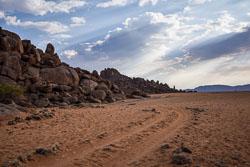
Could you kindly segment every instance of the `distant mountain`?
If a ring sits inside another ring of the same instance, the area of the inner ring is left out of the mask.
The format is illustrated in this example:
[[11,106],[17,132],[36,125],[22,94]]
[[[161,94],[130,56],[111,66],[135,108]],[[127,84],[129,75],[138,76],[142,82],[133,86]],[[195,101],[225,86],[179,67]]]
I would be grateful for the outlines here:
[[225,85],[209,85],[196,87],[195,89],[186,89],[187,93],[189,91],[206,92],[219,92],[234,91],[250,91],[250,84],[246,84],[248,85],[231,86]]

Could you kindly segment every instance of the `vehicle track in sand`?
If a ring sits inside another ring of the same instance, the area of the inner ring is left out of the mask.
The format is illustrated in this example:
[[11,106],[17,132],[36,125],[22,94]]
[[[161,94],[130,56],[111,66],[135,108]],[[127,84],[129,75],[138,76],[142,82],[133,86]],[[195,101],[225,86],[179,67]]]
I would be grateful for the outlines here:
[[[172,109],[163,104],[158,107],[156,112],[148,111],[153,113],[142,121],[130,122],[127,126],[117,129],[106,136],[105,133],[94,139],[87,141],[74,150],[69,152],[64,152],[63,155],[56,155],[52,157],[42,157],[37,161],[31,162],[28,166],[46,167],[45,166],[55,167],[94,166],[133,166],[134,163],[145,157],[149,160],[154,157],[146,157],[150,155],[162,145],[166,142],[170,142],[171,139],[176,136],[178,131],[185,127],[191,118],[191,113],[184,109]],[[146,102],[142,102],[141,109],[150,107]],[[135,107],[138,109],[140,101]],[[149,99],[145,101],[151,101],[156,99]],[[129,102],[122,105],[127,106]],[[131,110],[133,110],[133,106],[131,106]]]
[[[7,120],[3,122],[0,128],[0,166],[13,160],[18,161],[17,157],[26,155],[30,152],[32,160],[27,160],[26,163],[21,163],[22,166],[33,167],[95,167],[99,166],[108,167],[124,167],[129,166],[133,167],[137,166],[144,167],[173,167],[176,163],[174,159],[178,150],[184,147],[191,151],[188,153],[181,152],[185,159],[190,159],[184,165],[189,167],[196,166],[208,167],[213,166],[250,166],[250,140],[249,136],[250,128],[249,124],[250,118],[250,92],[230,92],[226,93],[194,93],[153,95],[152,98],[136,100],[127,100],[105,105],[97,106],[90,108],[71,108],[65,109],[55,108],[56,112],[54,118],[37,121],[33,121],[25,122],[12,126],[7,125]],[[39,155],[34,152],[39,148],[52,149],[55,144],[59,146],[59,150],[54,151],[55,154],[51,153],[44,155]],[[23,118],[28,115],[24,113]]]

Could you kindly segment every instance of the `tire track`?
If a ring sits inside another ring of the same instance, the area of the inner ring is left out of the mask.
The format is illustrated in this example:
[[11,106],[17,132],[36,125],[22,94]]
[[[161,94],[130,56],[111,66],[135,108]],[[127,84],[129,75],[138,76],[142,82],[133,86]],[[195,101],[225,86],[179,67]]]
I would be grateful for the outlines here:
[[[133,143],[135,144],[130,147],[130,149],[124,151],[120,154],[114,159],[108,163],[102,166],[131,166],[132,163],[137,161],[146,156],[160,147],[163,142],[168,140],[175,136],[178,131],[183,128],[188,121],[189,117],[187,112],[183,111],[184,112],[178,112],[178,117],[170,122],[169,122],[160,128],[156,133],[149,136],[149,138],[138,143]],[[157,125],[161,125],[163,124],[159,124]]]
[[189,119],[189,115],[186,111],[170,112],[165,112],[161,110],[166,110],[166,107],[161,109],[160,114],[155,114],[150,118],[145,119],[145,122],[130,124],[124,128],[121,128],[120,130],[113,132],[109,135],[102,138],[96,138],[89,141],[81,145],[78,149],[71,152],[65,152],[65,156],[57,155],[53,157],[48,157],[45,159],[40,159],[40,161],[31,163],[27,166],[47,167],[48,166],[52,167],[56,167],[93,166],[127,166],[133,162],[137,160],[151,152],[157,148],[162,141],[169,139],[174,136],[176,132],[182,128],[185,124],[185,122]]

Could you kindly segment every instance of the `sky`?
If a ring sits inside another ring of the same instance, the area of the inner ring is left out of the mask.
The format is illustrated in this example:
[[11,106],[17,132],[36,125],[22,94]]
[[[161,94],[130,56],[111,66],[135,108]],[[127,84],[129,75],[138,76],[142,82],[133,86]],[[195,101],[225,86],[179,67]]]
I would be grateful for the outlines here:
[[250,84],[250,31],[250,0],[244,0],[20,0],[0,0],[0,26],[4,29],[15,32],[23,39],[29,39],[39,48],[45,50],[47,43],[53,43],[61,60],[75,67],[79,67],[91,71],[96,70],[100,71],[107,67],[115,68],[123,74],[132,77],[142,77],[151,80],[157,80],[180,89],[194,88],[198,86],[215,84],[236,85]]

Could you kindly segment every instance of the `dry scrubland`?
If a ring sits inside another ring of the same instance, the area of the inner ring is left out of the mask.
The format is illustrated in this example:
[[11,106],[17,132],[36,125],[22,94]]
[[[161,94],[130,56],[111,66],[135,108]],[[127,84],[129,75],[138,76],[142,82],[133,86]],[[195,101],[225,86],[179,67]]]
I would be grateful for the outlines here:
[[[109,104],[86,108],[55,108],[46,110],[38,109],[37,112],[42,111],[44,118],[40,120],[26,120],[18,122],[14,125],[7,125],[9,120],[1,121],[0,132],[0,163],[1,165],[14,160],[24,166],[33,167],[63,167],[112,166],[116,167],[125,166],[177,166],[177,164],[183,164],[187,166],[239,166],[243,167],[250,166],[250,92],[232,92],[230,93],[187,93],[154,95],[150,98],[138,100],[126,100]],[[31,114],[23,113],[19,118],[24,118]]]

